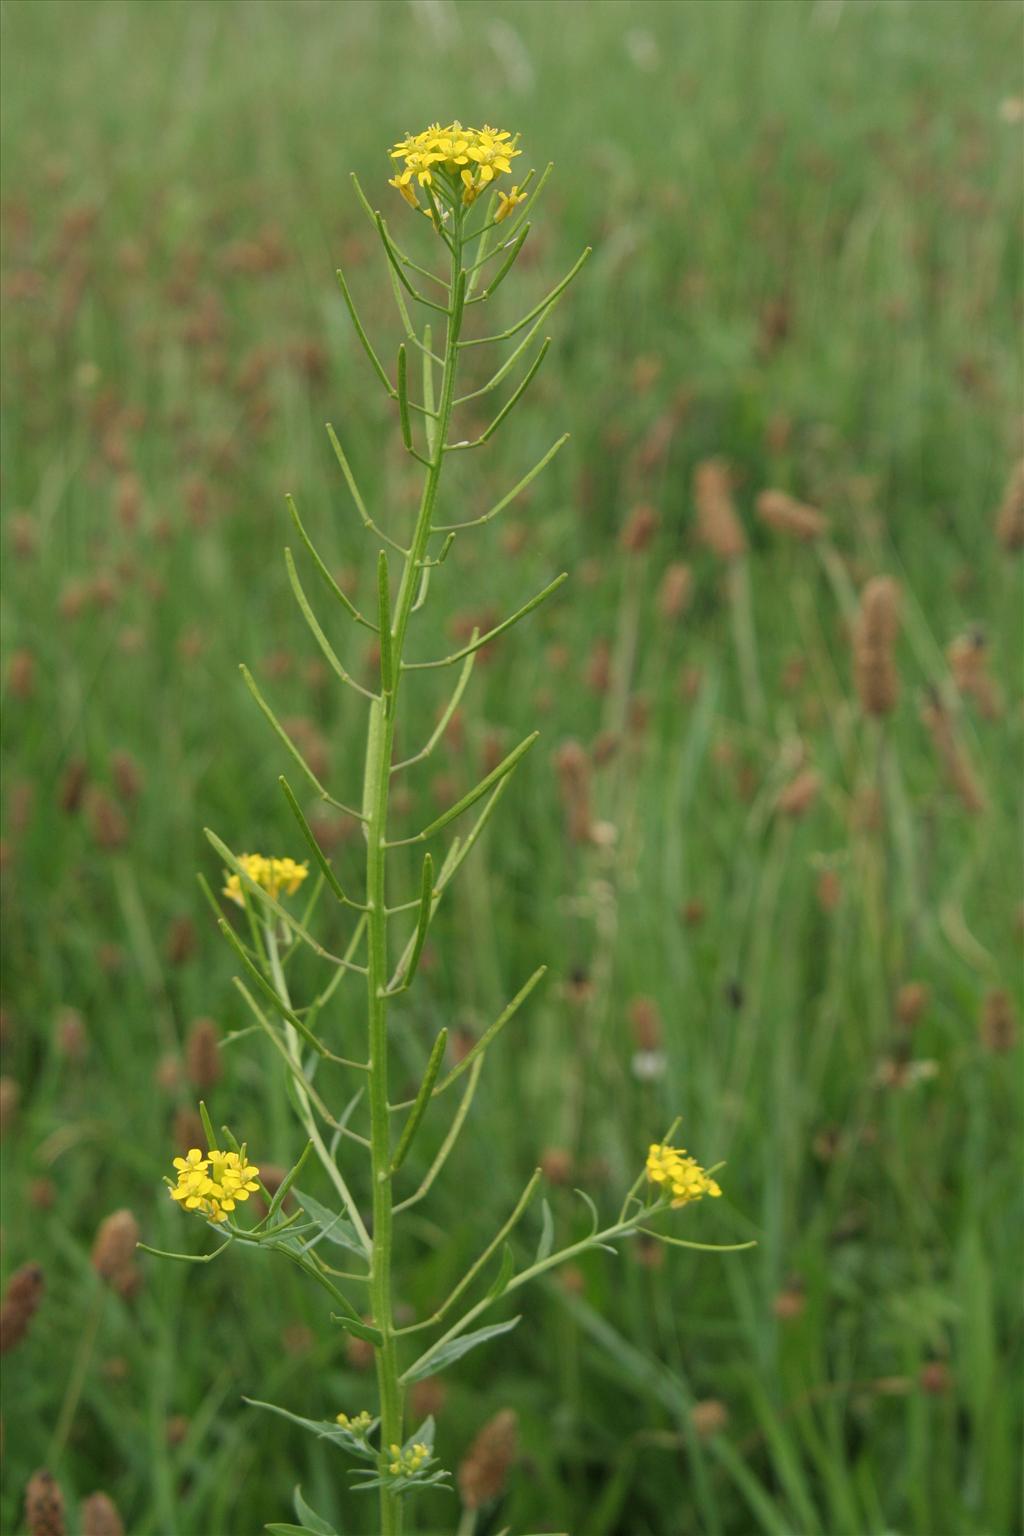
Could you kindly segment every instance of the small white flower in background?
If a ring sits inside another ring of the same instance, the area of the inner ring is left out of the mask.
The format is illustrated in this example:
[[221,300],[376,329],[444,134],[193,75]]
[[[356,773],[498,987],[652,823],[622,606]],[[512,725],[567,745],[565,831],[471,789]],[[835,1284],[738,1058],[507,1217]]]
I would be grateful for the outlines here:
[[631,1069],[634,1076],[638,1081],[645,1082],[655,1081],[663,1077],[667,1067],[667,1059],[664,1052],[653,1050],[643,1050],[635,1053],[632,1058]]
[[655,36],[648,30],[635,28],[628,31],[624,37],[626,52],[636,68],[649,72],[655,71],[659,64],[659,52]]

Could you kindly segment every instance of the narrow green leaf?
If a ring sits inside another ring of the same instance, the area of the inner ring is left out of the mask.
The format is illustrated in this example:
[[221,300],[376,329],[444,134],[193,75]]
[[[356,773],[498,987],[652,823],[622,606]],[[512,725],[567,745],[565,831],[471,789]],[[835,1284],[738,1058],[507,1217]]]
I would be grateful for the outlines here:
[[325,1048],[299,1016],[283,1002],[275,990],[249,958],[233,930],[227,922],[221,920],[219,926],[221,931],[238,955],[246,971],[254,981],[260,990],[281,1016],[286,1019],[318,1054],[323,1056],[328,1054]]
[[507,1333],[516,1327],[521,1320],[521,1314],[507,1321],[486,1327],[455,1338],[428,1351],[405,1372],[400,1379],[405,1384],[410,1384],[427,1376],[436,1374],[477,1347],[490,1340]]
[[508,1023],[535,987],[546,973],[547,967],[542,965],[532,975],[495,1021],[488,1028],[469,1051],[435,1089],[435,1095],[440,1094],[468,1069],[479,1055],[488,1048],[502,1028]]
[[136,1247],[142,1251],[161,1258],[190,1263],[205,1264],[210,1262],[220,1254],[230,1243],[232,1239],[230,1237],[211,1253],[200,1255],[194,1255],[161,1250],[141,1242],[136,1242]]
[[304,815],[292,790],[283,774],[278,781],[299,827],[301,833],[328,885],[339,901],[348,906],[355,906],[345,894]]
[[494,335],[470,339],[458,342],[461,348],[503,341],[509,339],[535,320],[540,314],[553,306],[576,276],[593,251],[588,245],[564,278],[531,310],[514,325],[502,332]]
[[549,1203],[545,1198],[542,1202],[542,1231],[534,1263],[539,1263],[548,1258],[553,1249],[554,1231],[553,1219]]
[[207,1140],[207,1148],[211,1150],[218,1147],[210,1117],[205,1102],[201,1100],[199,1102],[199,1111],[200,1117]]
[[492,1301],[498,1299],[505,1291],[512,1277],[514,1268],[514,1259],[511,1245],[506,1242],[503,1247],[502,1259],[497,1276],[487,1292],[487,1300]]
[[357,1315],[350,1316],[331,1313],[331,1319],[348,1332],[356,1337],[377,1347],[383,1342],[383,1336],[379,1330],[371,1325],[362,1322]]
[[326,950],[286,908],[253,880],[238,858],[210,828],[204,828],[204,833],[213,848],[238,877],[242,891],[252,897],[265,909],[276,916],[279,920],[320,957],[342,965],[350,963]]
[[226,916],[224,910],[214,894],[206,878],[202,873],[197,873],[197,880],[208,904],[216,919],[222,919]]
[[402,1133],[391,1164],[391,1176],[399,1171],[408,1153],[431,1096],[444,1055],[448,1033],[447,1028],[442,1028],[434,1043],[423,1079]]
[[[317,570],[327,587],[355,621],[372,632],[376,632],[376,626],[358,610],[336,581],[311,540],[299,516],[293,497],[289,494],[286,499],[297,531],[312,559]],[[328,433],[333,430],[328,426]]]
[[391,695],[394,687],[393,639],[391,631],[390,596],[388,564],[386,551],[382,550],[378,554],[377,576],[379,617],[380,663],[383,694]]
[[425,662],[403,662],[403,669],[408,670],[420,670],[451,665],[487,644],[525,618],[550,596],[559,589],[568,578],[568,572],[563,572],[512,615],[494,628],[458,651],[438,660]]
[[487,299],[494,293],[511,269],[530,231],[531,226],[527,221],[520,232],[510,244],[506,257],[491,279],[481,295],[481,299]]
[[435,410],[434,380],[431,354],[432,332],[428,323],[424,328],[424,334],[422,360],[422,384],[424,404],[426,410],[425,427],[428,454],[433,457],[437,438],[438,422],[432,414]]
[[552,338],[548,337],[544,341],[535,359],[525,375],[508,400],[479,439],[480,443],[488,442],[528,388],[541,366],[550,348]]
[[433,1415],[428,1415],[416,1430],[409,1435],[403,1446],[403,1450],[409,1451],[417,1444],[426,1445],[429,1451],[433,1452],[435,1441],[436,1427]]
[[642,1232],[668,1245],[705,1252],[737,1252],[747,1250],[758,1246],[756,1240],[751,1240],[736,1244],[709,1244],[672,1237],[647,1228],[637,1227],[637,1231]]
[[400,343],[398,350],[397,379],[397,389],[402,436],[405,447],[411,451],[412,447],[412,435],[409,411],[407,367],[407,355],[404,343]]
[[389,395],[393,397],[394,390],[361,322],[343,274],[340,268],[335,272],[354,327],[361,343],[376,373]]
[[[530,196],[520,211],[519,215],[515,217],[511,228],[507,231],[506,238],[514,237],[523,223],[529,218],[535,204],[555,168],[553,162],[549,162],[540,177]],[[534,173],[532,171],[519,189],[524,193]]]
[[410,987],[419,963],[430,922],[433,906],[433,862],[431,856],[428,852],[424,858],[421,880],[421,887],[416,929],[414,934],[412,950],[399,986],[395,988],[395,992],[404,992]]
[[508,354],[496,371],[486,383],[476,389],[456,398],[454,404],[457,406],[490,393],[509,373],[532,342],[534,337],[543,324],[546,316],[542,314],[527,332],[512,352]]
[[409,841],[420,841],[429,838],[468,809],[487,793],[496,783],[510,773],[539,737],[539,732],[535,731],[523,741],[493,770],[471,790],[445,812],[431,823],[415,838]]
[[584,1191],[578,1188],[574,1188],[574,1192],[582,1199],[587,1206],[591,1217],[592,1225],[590,1236],[597,1232],[599,1225],[599,1217],[597,1209],[592,1198]]
[[[277,1405],[243,1396],[242,1400],[249,1405],[262,1409],[288,1420],[313,1433],[317,1438],[329,1441],[365,1460],[376,1462],[376,1451],[361,1438],[334,1422],[326,1420],[317,1421],[293,1413]],[[368,1435],[376,1425],[377,1420],[367,1430]]]
[[558,439],[539,462],[503,497],[485,513],[475,518],[454,524],[434,525],[433,532],[456,531],[481,525],[491,520],[501,512],[521,493],[555,456],[568,440],[570,434],[566,433]]
[[466,269],[461,269],[456,279],[452,305],[453,325],[458,327],[461,322],[466,300],[467,276]]
[[296,1188],[295,1197],[306,1213],[316,1225],[325,1239],[359,1255],[365,1259],[366,1251],[359,1239],[351,1222],[343,1214],[333,1212],[313,1197]]
[[293,1495],[293,1500],[297,1516],[315,1536],[338,1536],[333,1528],[309,1506],[302,1496],[300,1486],[296,1485]]
[[290,548],[284,550],[287,573],[294,597],[307,624],[328,664],[340,680],[355,691],[367,697],[372,697],[372,694],[354,679],[341,662],[327,638],[314,613],[301,584]]
[[331,797],[300,753],[267,703],[247,667],[242,663],[240,669],[246,686],[266,719],[280,740],[322,799],[330,801]]
[[361,520],[367,528],[371,528],[373,523],[360,492],[347,458],[331,423],[326,423],[326,430],[334,452]]
[[280,1209],[282,1205],[311,1151],[313,1146],[312,1141],[307,1141],[303,1151],[295,1164],[285,1176],[271,1200],[266,1221],[270,1223]]
[[[439,742],[453,717],[469,680],[475,660],[475,652],[467,656],[460,672],[456,686],[448,703],[426,744],[422,749],[411,757],[392,765],[391,773],[396,773],[428,757]],[[472,638],[479,632],[474,630]]]
[[413,298],[427,307],[447,316],[449,312],[447,306],[441,305],[421,294],[409,281],[402,267],[401,260],[393,243],[382,215],[378,212],[374,212],[374,222],[395,275]]

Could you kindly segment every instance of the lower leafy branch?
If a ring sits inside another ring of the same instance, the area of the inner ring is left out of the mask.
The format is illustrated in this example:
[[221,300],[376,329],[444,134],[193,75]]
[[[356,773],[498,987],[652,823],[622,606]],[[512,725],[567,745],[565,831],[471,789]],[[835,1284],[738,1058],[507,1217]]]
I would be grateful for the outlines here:
[[[532,1261],[518,1270],[510,1239],[532,1203],[542,1178],[536,1169],[506,1220],[432,1313],[392,1332],[393,1348],[417,1332],[439,1326],[484,1272],[500,1249],[499,1265],[484,1293],[446,1331],[396,1376],[400,1390],[441,1371],[480,1346],[517,1328],[521,1315],[472,1329],[471,1325],[502,1300],[559,1265],[597,1249],[614,1253],[616,1243],[641,1231],[669,1245],[711,1252],[741,1251],[754,1243],[710,1244],[679,1238],[651,1224],[671,1211],[721,1194],[715,1167],[707,1169],[669,1140],[679,1125],[676,1120],[662,1142],[651,1144],[645,1166],[627,1193],[617,1219],[602,1228],[594,1202],[581,1189],[576,1192],[589,1210],[590,1230],[556,1250],[554,1222],[548,1201],[542,1201],[541,1230]],[[230,1150],[220,1151],[204,1104],[199,1109],[210,1147],[205,1156],[198,1148],[175,1160],[178,1182],[166,1181],[177,1202],[201,1215],[224,1242],[206,1256],[163,1252],[162,1257],[207,1264],[233,1242],[280,1252],[324,1289],[341,1310],[330,1315],[346,1331],[378,1348],[382,1342],[381,1331],[365,1319],[335,1281],[372,1284],[372,1271],[336,1270],[316,1251],[326,1242],[365,1259],[364,1243],[351,1221],[298,1188],[297,1181],[314,1148],[311,1141],[271,1196],[227,1127],[221,1133]],[[396,1500],[417,1489],[444,1485],[450,1476],[434,1457],[434,1422],[429,1418],[406,1440],[371,1443],[380,1421],[365,1410],[352,1417],[340,1412],[334,1421],[312,1420],[270,1403],[247,1399],[252,1405],[280,1415],[370,1465],[353,1474],[355,1489],[386,1489]],[[242,1228],[231,1218],[236,1202],[259,1190],[268,1202],[266,1212],[253,1227]],[[269,1530],[318,1532],[331,1530],[295,1491],[296,1507],[302,1527],[270,1526]],[[443,1049],[444,1031],[431,1057],[424,1083],[432,1082]],[[420,1091],[407,1125],[417,1124],[416,1109],[430,1097]],[[401,1141],[388,1179],[397,1172],[403,1158]],[[282,1208],[290,1196],[296,1207],[286,1216]]]
[[[352,1487],[358,1491],[369,1491],[385,1487],[396,1497],[426,1488],[444,1486],[450,1481],[450,1473],[438,1467],[433,1452],[435,1433],[434,1419],[430,1416],[401,1444],[374,1446],[373,1437],[379,1433],[380,1420],[364,1410],[353,1416],[340,1412],[334,1420],[314,1420],[293,1413],[270,1403],[246,1397],[242,1400],[254,1407],[277,1415],[297,1425],[356,1459],[370,1464],[352,1473]],[[265,1529],[280,1536],[337,1536],[336,1531],[305,1501],[300,1488],[296,1487],[293,1496],[295,1512],[302,1525],[270,1524]]]

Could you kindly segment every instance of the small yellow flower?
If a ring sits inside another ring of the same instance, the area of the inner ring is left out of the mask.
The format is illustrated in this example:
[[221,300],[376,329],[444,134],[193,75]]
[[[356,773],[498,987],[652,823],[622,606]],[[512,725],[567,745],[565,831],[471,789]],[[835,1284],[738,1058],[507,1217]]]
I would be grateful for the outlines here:
[[653,1183],[660,1186],[672,1196],[672,1207],[677,1208],[702,1198],[705,1194],[715,1198],[721,1195],[720,1187],[685,1149],[672,1147],[666,1144],[652,1144],[649,1149],[646,1166],[647,1177]]
[[389,179],[388,183],[397,189],[410,206],[416,209],[420,207],[415,191],[411,184],[411,178],[408,172]]
[[205,1155],[197,1148],[192,1148],[185,1157],[175,1157],[172,1164],[177,1172],[177,1184],[169,1189],[171,1198],[181,1203],[186,1210],[198,1211],[214,1222],[222,1222],[239,1202],[247,1201],[250,1194],[258,1189],[259,1168],[247,1162],[244,1145],[241,1154],[211,1149]]
[[[308,875],[308,864],[305,860],[300,864],[290,858],[270,858],[257,854],[242,854],[238,861],[249,878],[276,900],[281,893],[287,896],[293,895]],[[222,893],[240,906],[244,906],[242,879],[236,874],[229,874]]]
[[507,218],[519,204],[525,201],[525,193],[520,193],[517,186],[513,186],[507,194],[502,190],[498,189],[499,208],[495,218],[495,222],[500,222]]

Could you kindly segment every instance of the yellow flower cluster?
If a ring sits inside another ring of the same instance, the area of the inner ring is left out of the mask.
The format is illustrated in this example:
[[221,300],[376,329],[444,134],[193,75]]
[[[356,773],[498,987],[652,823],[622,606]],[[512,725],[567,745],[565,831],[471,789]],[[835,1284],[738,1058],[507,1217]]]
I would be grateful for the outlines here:
[[[500,174],[511,173],[511,161],[521,153],[508,131],[494,129],[486,125],[481,129],[467,128],[456,121],[445,127],[435,123],[423,132],[403,138],[390,151],[391,158],[405,163],[389,181],[412,207],[420,208],[414,183],[434,189],[443,199],[461,194],[463,204],[469,206]],[[499,217],[505,217],[520,199],[514,186],[503,203]]]
[[430,1448],[425,1444],[417,1442],[407,1451],[403,1451],[398,1444],[392,1444],[389,1448],[391,1459],[389,1469],[392,1475],[411,1475],[418,1471],[423,1464],[430,1459]]
[[364,1410],[352,1417],[344,1413],[339,1413],[336,1417],[336,1423],[343,1428],[348,1430],[354,1435],[358,1437],[364,1436],[372,1423],[372,1417],[368,1411]]
[[720,1187],[685,1149],[677,1149],[665,1144],[651,1144],[646,1165],[648,1179],[672,1195],[671,1205],[676,1208],[700,1199],[706,1194],[714,1198],[721,1195]]
[[[287,896],[293,895],[308,875],[308,865],[306,861],[300,864],[290,858],[270,858],[257,854],[242,854],[238,861],[250,879],[275,899],[283,892]],[[239,905],[244,906],[242,882],[238,874],[230,874],[222,891],[224,895]]]
[[200,1212],[214,1222],[222,1222],[239,1202],[245,1202],[259,1187],[256,1181],[260,1168],[247,1163],[244,1146],[241,1154],[210,1149],[204,1157],[199,1148],[192,1148],[185,1158],[177,1157],[172,1161],[177,1173],[177,1184],[169,1190],[172,1199],[182,1203],[185,1209]]

